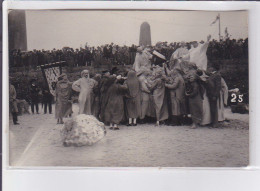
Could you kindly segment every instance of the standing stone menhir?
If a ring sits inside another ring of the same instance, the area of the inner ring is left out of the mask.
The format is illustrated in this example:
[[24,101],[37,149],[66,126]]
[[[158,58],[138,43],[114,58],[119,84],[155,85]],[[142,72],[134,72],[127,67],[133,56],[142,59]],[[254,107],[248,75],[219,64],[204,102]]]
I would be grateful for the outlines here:
[[139,45],[142,46],[151,46],[151,35],[150,26],[148,22],[143,22],[140,27],[140,32]]

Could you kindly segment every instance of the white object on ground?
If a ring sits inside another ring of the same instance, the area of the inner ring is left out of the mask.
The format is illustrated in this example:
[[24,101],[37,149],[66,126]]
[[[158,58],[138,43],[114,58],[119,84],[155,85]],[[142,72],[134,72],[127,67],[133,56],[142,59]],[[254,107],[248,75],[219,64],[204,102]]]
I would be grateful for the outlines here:
[[77,146],[92,145],[100,140],[104,137],[106,133],[105,126],[102,122],[98,121],[93,115],[80,114],[71,119],[67,121],[66,121],[61,130],[61,135],[64,146]]

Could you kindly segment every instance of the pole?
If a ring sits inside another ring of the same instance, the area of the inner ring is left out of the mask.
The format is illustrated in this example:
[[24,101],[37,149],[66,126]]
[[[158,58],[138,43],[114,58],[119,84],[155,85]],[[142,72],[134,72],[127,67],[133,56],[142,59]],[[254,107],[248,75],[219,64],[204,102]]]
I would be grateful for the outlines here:
[[218,14],[219,20],[219,42],[221,39],[221,31],[220,18],[220,14]]

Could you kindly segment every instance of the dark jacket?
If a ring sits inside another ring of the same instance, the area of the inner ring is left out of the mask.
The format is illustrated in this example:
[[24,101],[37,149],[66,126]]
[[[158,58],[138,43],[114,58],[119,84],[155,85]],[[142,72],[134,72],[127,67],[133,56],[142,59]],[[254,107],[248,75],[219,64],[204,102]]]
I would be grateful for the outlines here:
[[218,72],[214,72],[216,73],[211,74],[207,80],[205,84],[206,89],[208,97],[210,98],[208,99],[215,99],[219,97],[221,88],[221,77],[219,73]]

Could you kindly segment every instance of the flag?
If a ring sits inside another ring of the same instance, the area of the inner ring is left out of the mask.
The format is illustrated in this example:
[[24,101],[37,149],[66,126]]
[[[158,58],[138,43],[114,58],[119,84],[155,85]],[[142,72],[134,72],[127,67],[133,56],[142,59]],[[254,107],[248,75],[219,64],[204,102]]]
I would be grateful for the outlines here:
[[220,15],[218,14],[216,18],[210,25],[211,25],[215,24],[220,18]]
[[48,64],[42,65],[40,66],[44,77],[47,84],[48,84],[49,92],[54,96],[55,96],[56,82],[57,84],[58,78],[62,72],[62,64],[63,64],[66,62],[64,61],[60,62],[59,62]]

